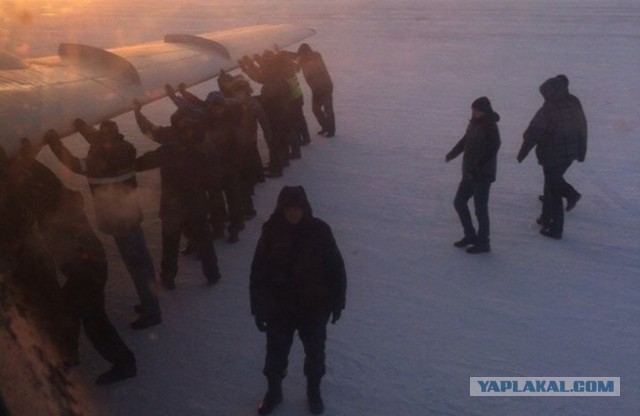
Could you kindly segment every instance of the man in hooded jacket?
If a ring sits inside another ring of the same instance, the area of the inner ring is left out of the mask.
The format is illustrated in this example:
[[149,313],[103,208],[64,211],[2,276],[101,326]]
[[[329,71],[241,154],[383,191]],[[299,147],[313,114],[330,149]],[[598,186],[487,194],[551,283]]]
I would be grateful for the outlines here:
[[281,383],[286,374],[289,353],[295,331],[297,330],[305,351],[304,373],[307,378],[307,397],[312,414],[322,414],[324,407],[320,393],[320,382],[325,372],[325,356],[326,326],[330,318],[333,324],[338,320],[345,306],[346,290],[346,274],[343,260],[330,227],[323,221],[314,217],[303,186],[285,186],[280,192],[276,209],[264,226],[252,263],[250,285],[251,310],[259,330],[267,333],[267,350],[263,372],[268,380],[268,390],[258,409],[259,414],[269,414],[282,400]]
[[545,81],[540,87],[540,92],[545,101],[543,105],[537,112],[523,135],[524,140],[517,156],[518,162],[522,162],[534,146],[539,164],[543,167],[544,179],[544,191],[542,215],[540,221],[543,227],[540,232],[544,236],[556,239],[562,239],[564,222],[563,195],[569,187],[564,179],[564,175],[575,159],[582,163],[585,159],[587,144],[587,127],[586,118],[579,100],[568,92],[568,79],[562,74]]

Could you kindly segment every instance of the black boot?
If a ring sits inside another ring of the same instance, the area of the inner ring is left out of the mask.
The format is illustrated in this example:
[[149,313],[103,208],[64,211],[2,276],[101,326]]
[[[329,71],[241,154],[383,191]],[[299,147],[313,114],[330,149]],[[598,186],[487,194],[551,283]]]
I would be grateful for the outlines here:
[[576,205],[579,200],[580,200],[582,195],[576,191],[575,190],[568,196],[567,197],[567,202],[566,211],[568,212],[572,210]]
[[307,394],[309,409],[311,413],[315,415],[322,414],[324,411],[324,404],[321,396],[320,389],[320,385],[321,377],[309,377],[307,383]]
[[454,246],[459,248],[463,248],[467,246],[472,245],[476,243],[477,238],[472,236],[465,236],[465,237],[458,241],[454,242]]
[[116,364],[108,371],[104,373],[97,377],[96,381],[95,381],[97,385],[106,385],[110,384],[130,378],[137,376],[137,371],[135,361],[122,364]]
[[268,389],[262,401],[258,407],[258,413],[261,415],[267,415],[273,412],[277,405],[282,402],[283,398],[282,389],[282,379],[280,378],[270,377],[268,380]]

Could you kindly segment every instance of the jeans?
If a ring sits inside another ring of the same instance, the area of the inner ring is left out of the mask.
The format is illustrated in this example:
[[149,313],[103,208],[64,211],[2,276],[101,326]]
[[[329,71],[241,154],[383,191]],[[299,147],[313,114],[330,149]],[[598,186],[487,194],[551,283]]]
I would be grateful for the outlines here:
[[156,287],[155,272],[153,262],[147,248],[144,234],[142,229],[139,225],[125,232],[114,235],[114,239],[117,246],[134,283],[141,304],[143,316],[152,316],[160,314],[160,310]]
[[[490,184],[486,183],[478,183],[468,180],[463,179],[460,183],[454,201],[454,206],[458,214],[463,227],[465,237],[476,238],[476,244],[489,244],[489,237],[490,227],[488,207]],[[474,200],[475,213],[478,223],[478,232],[476,233],[468,206],[468,201],[472,196]]]

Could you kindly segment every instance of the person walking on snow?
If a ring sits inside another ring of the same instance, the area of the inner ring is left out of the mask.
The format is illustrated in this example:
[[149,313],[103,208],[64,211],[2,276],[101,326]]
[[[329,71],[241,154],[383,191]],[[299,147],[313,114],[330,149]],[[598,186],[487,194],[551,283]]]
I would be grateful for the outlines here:
[[[542,216],[538,219],[542,226],[540,233],[544,236],[555,239],[562,239],[564,227],[564,218],[563,195],[570,185],[564,180],[564,175],[575,159],[580,163],[585,160],[587,146],[587,127],[586,118],[579,100],[568,92],[568,79],[562,74],[545,81],[540,87],[540,92],[544,99],[544,104],[536,113],[523,135],[523,142],[517,157],[518,162],[522,162],[535,146],[537,159],[543,169],[544,179],[544,190]],[[576,190],[573,200],[569,200],[568,208],[574,206],[579,198]]]
[[[445,157],[446,163],[463,153],[462,176],[454,201],[454,206],[462,224],[465,236],[460,240],[454,243],[454,246],[462,248],[469,246],[466,250],[467,253],[474,254],[490,252],[490,230],[488,206],[490,186],[496,180],[497,160],[497,155],[501,142],[497,123],[500,119],[499,115],[493,110],[488,97],[480,97],[473,102],[471,107],[472,115],[464,136]],[[478,231],[474,228],[468,205],[470,197],[474,198],[475,213],[478,221]]]

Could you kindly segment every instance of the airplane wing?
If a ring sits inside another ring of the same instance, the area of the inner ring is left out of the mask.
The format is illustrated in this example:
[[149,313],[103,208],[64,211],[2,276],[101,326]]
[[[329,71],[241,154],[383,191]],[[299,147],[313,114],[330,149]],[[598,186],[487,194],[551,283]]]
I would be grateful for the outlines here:
[[27,137],[38,147],[45,131],[55,128],[62,137],[74,133],[71,122],[80,117],[92,125],[131,110],[131,102],[135,97],[145,104],[166,96],[164,85],[182,83],[191,86],[216,77],[221,69],[228,71],[238,67],[237,61],[243,56],[260,53],[268,49],[284,48],[316,33],[313,29],[293,25],[281,24],[277,25],[261,25],[199,35],[181,34],[169,34],[161,41],[111,49],[102,49],[82,44],[61,44],[57,55],[22,61],[0,52],[0,144],[9,156],[19,150],[21,138]]

